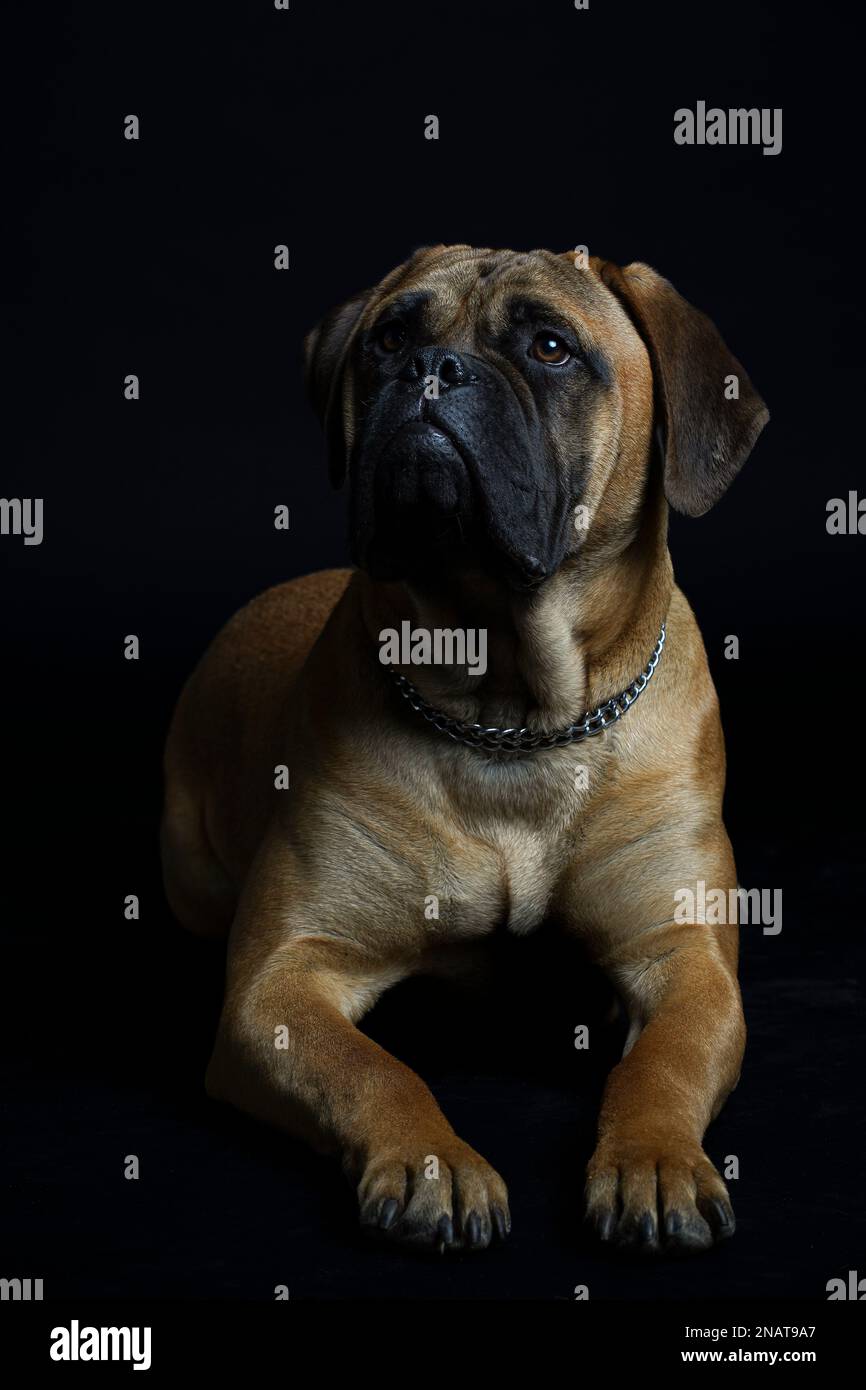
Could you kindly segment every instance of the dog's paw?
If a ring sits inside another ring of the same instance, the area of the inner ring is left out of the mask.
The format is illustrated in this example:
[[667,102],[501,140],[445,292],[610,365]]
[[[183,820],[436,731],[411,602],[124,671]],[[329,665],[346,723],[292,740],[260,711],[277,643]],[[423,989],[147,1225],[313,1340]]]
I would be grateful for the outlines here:
[[383,1152],[369,1158],[358,1186],[361,1227],[369,1234],[429,1251],[479,1250],[506,1238],[511,1226],[506,1186],[500,1176],[474,1150],[452,1135],[446,1142],[421,1144],[411,1153]]
[[586,1189],[587,1220],[601,1241],[617,1248],[639,1254],[686,1254],[705,1250],[734,1233],[734,1216],[725,1184],[699,1144],[689,1140],[669,1140],[658,1143],[612,1136],[600,1143],[588,1166]]

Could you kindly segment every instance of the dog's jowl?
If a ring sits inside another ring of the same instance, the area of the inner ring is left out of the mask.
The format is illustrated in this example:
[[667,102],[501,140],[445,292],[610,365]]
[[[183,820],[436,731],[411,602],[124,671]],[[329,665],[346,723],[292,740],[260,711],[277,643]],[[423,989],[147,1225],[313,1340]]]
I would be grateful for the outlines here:
[[[714,326],[651,268],[531,252],[429,247],[324,319],[306,340],[308,385],[324,429],[332,482],[346,486],[354,570],[317,573],[270,590],[235,616],[217,637],[183,691],[168,739],[162,847],[167,894],[178,919],[196,933],[229,933],[226,998],[206,1082],[209,1092],[338,1156],[357,1191],[362,1225],[385,1238],[438,1249],[480,1248],[507,1236],[511,1220],[504,1178],[454,1133],[422,1079],[360,1032],[357,1023],[389,986],[503,930],[526,935],[546,921],[577,938],[618,990],[630,1023],[624,1055],[609,1077],[586,1181],[587,1216],[601,1239],[626,1249],[701,1250],[734,1231],[726,1185],[701,1148],[705,1129],[737,1082],[744,1047],[735,921],[676,920],[677,891],[699,881],[736,896],[737,876],[721,813],[725,758],[717,705],[696,620],[674,581],[667,544],[668,506],[698,516],[718,501],[746,459],[767,419],[766,408]],[[455,642],[455,660],[411,664],[397,642],[388,664],[379,659],[382,632],[486,633],[484,670]],[[275,789],[276,766],[290,768],[289,790]]]

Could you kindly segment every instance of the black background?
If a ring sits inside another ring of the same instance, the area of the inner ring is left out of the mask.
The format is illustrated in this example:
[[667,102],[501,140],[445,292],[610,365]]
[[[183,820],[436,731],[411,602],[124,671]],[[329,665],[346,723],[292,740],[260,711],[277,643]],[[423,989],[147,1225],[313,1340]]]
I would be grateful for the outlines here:
[[[298,1297],[570,1298],[582,1282],[594,1298],[825,1297],[826,1280],[866,1266],[862,1232],[862,641],[862,537],[826,534],[826,501],[864,485],[860,426],[864,385],[857,206],[862,87],[857,47],[842,5],[640,3],[477,0],[456,7],[293,0],[289,14],[257,3],[30,12],[30,27],[7,36],[7,182],[26,246],[8,261],[12,339],[1,493],[46,499],[43,545],[2,537],[4,717],[4,1096],[12,1137],[3,1158],[3,1275],[44,1276],[47,1295],[271,1298],[278,1282]],[[417,246],[441,241],[560,250],[579,244],[617,261],[648,260],[713,317],[770,405],[772,420],[734,489],[705,519],[671,521],[676,576],[697,611],[722,704],[729,754],[727,817],[743,885],[784,890],[782,935],[745,928],[741,971],[750,1040],[742,1083],[706,1140],[711,1158],[739,1155],[736,1240],[690,1263],[624,1264],[591,1248],[580,1227],[580,1195],[601,1082],[623,1041],[615,1029],[586,1061],[572,1047],[574,1024],[592,1017],[582,999],[580,965],[543,937],[499,947],[498,987],[473,1002],[423,983],[395,991],[363,1025],[426,1077],[458,1132],[500,1169],[510,1184],[515,1230],[506,1248],[440,1263],[367,1247],[355,1232],[354,1197],[335,1170],[294,1144],[206,1101],[201,1084],[221,995],[222,948],[184,935],[162,899],[157,852],[161,743],[180,684],[215,631],[241,603],[276,581],[345,560],[343,499],[328,491],[318,428],[303,396],[300,340],[327,308],[377,280]],[[674,145],[673,111],[706,104],[784,108],[783,152]],[[39,194],[18,195],[17,175],[33,171],[32,133],[39,132]],[[125,894],[141,895],[141,922],[123,920]],[[275,504],[291,506],[290,533],[273,531]],[[140,635],[141,661],[122,659],[125,634]],[[123,378],[140,375],[141,401],[123,400]],[[141,1180],[123,1180],[124,1155],[140,1156]],[[290,271],[273,269],[275,244],[291,247]],[[122,138],[126,114],[140,116],[141,140]],[[724,660],[725,635],[740,637],[740,660]],[[422,136],[428,113],[442,122],[438,143]]]

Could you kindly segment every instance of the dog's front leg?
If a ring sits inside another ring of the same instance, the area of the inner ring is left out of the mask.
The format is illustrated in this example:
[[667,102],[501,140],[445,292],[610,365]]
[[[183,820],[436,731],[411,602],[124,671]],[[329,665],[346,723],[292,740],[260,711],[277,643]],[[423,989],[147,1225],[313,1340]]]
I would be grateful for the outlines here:
[[411,971],[408,962],[381,957],[350,939],[316,932],[313,906],[294,903],[287,915],[272,885],[242,900],[230,950],[226,999],[206,1082],[209,1094],[306,1140],[321,1151],[339,1155],[348,1178],[357,1186],[362,1226],[412,1245],[479,1249],[506,1235],[510,1225],[507,1190],[500,1176],[454,1133],[422,1079],[354,1026],[385,990]]
[[724,1182],[702,1149],[703,1133],[738,1080],[746,1034],[735,967],[737,928],[667,924],[622,941],[604,963],[626,1003],[632,1025],[625,1054],[608,1079],[600,1115],[598,1142],[587,1172],[587,1217],[603,1240],[644,1250],[700,1250],[733,1233],[734,1217]]

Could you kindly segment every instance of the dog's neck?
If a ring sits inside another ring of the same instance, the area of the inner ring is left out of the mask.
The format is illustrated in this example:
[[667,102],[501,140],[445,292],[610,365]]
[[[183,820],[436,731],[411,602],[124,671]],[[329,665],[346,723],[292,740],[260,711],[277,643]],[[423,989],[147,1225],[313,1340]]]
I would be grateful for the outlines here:
[[570,558],[557,574],[529,594],[517,592],[479,572],[452,572],[433,587],[378,583],[362,576],[361,603],[369,639],[378,647],[382,633],[408,623],[413,631],[486,630],[486,670],[472,675],[466,665],[398,665],[430,704],[457,719],[499,727],[524,726],[545,731],[559,729],[627,686],[645,668],[667,614],[674,581],[666,541],[666,513],[661,524],[642,528],[625,550],[607,557],[587,551]]

